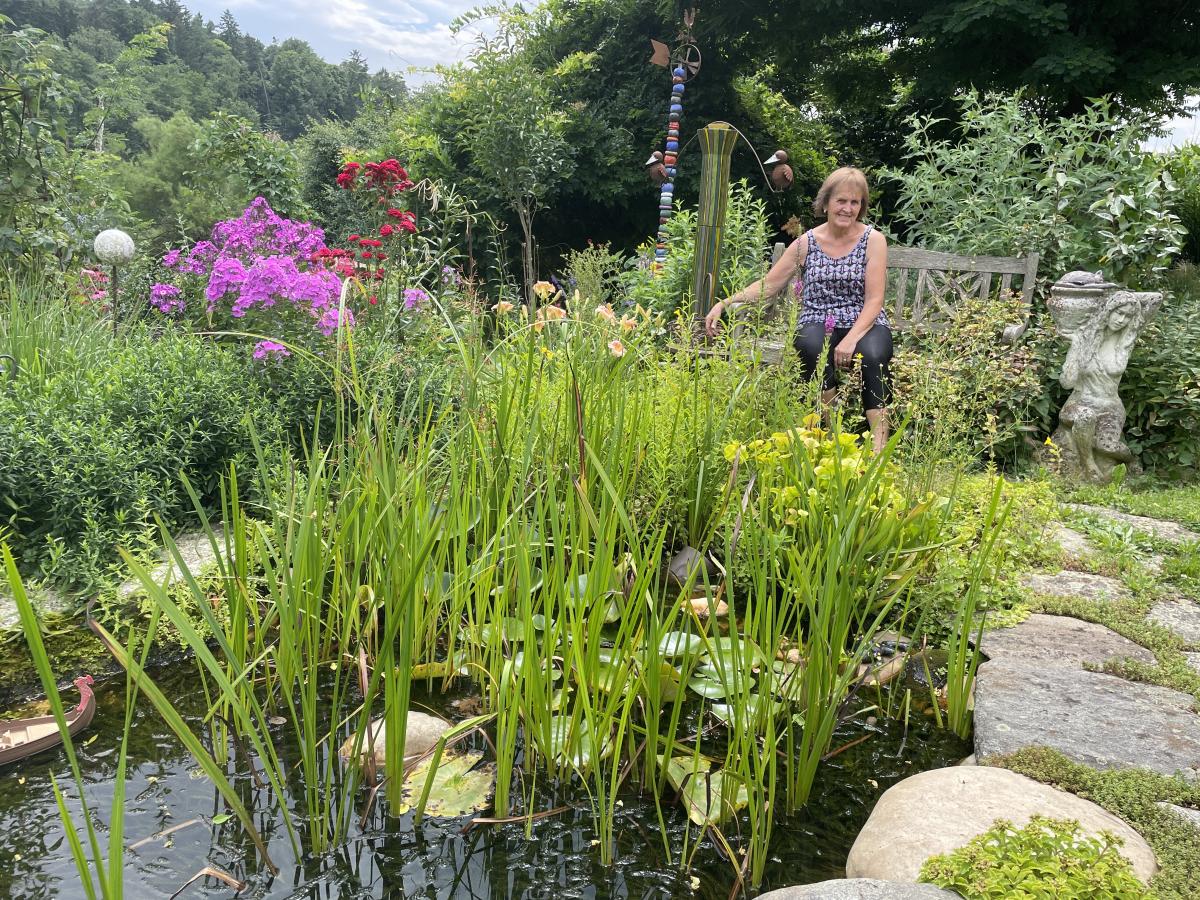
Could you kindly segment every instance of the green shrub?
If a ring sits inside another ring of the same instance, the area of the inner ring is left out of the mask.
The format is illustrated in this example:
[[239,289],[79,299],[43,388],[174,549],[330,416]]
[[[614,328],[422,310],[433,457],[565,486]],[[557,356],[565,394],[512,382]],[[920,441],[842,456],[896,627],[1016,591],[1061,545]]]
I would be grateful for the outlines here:
[[922,867],[920,879],[957,892],[967,900],[1039,900],[1043,898],[1072,898],[1076,900],[1148,900],[1155,896],[1137,880],[1129,862],[1119,854],[1120,839],[1105,831],[1097,839],[1081,833],[1079,822],[1035,816],[1025,827],[1018,829],[1009,821],[998,820],[993,827],[952,853],[929,858]]
[[1110,279],[1142,288],[1161,274],[1178,251],[1184,229],[1169,208],[1175,182],[1165,173],[1162,159],[1141,149],[1140,142],[1153,122],[1137,115],[1119,114],[1106,100],[1097,100],[1076,116],[1042,119],[1020,95],[967,93],[961,96],[961,134],[949,141],[933,134],[940,120],[920,117],[909,119],[905,168],[884,171],[901,189],[896,214],[909,227],[909,243],[954,253],[1012,255],[1038,251],[1042,276],[1053,280],[1068,270],[1101,268]]
[[1188,144],[1173,151],[1167,160],[1168,170],[1174,178],[1179,188],[1173,199],[1173,209],[1187,233],[1182,246],[1184,259],[1193,264],[1200,264],[1200,145]]
[[1004,327],[1020,320],[1026,314],[1019,296],[986,299],[962,298],[947,321],[945,329],[934,332],[907,331],[897,335],[897,346],[892,365],[895,398],[892,411],[896,421],[909,421],[908,438],[901,452],[927,459],[1012,457],[1020,449],[1025,433],[1036,428],[1036,406],[1042,394],[1043,363],[1030,340],[1011,346],[1000,340]]

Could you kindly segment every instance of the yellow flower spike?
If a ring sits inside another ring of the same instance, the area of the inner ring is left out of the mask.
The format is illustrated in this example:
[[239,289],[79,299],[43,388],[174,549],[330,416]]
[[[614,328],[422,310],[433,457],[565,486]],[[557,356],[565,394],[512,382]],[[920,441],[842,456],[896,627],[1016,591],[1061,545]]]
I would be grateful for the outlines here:
[[801,419],[801,424],[806,428],[813,429],[817,429],[821,422],[821,418],[819,414],[815,413],[810,413]]
[[736,442],[733,442],[726,445],[723,452],[726,460],[732,462],[742,448],[740,444]]

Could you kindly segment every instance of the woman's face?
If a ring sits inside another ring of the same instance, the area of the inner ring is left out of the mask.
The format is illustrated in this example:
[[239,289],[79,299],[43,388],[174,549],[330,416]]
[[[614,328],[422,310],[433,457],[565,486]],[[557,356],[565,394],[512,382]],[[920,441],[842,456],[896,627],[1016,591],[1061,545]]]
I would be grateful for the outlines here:
[[1123,330],[1130,322],[1133,318],[1134,312],[1131,305],[1127,304],[1114,308],[1109,314],[1107,322],[1107,326],[1110,330],[1115,332]]
[[862,204],[862,196],[848,186],[837,189],[832,195],[828,204],[827,211],[828,220],[837,226],[846,227],[858,219]]

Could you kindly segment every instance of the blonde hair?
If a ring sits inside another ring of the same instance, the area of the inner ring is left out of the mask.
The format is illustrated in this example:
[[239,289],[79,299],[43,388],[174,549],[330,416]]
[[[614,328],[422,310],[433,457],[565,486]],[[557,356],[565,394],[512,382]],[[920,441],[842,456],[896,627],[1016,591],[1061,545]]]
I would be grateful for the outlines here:
[[819,217],[826,217],[829,201],[835,191],[846,185],[850,185],[858,189],[862,201],[857,217],[860,222],[865,218],[869,204],[869,189],[865,174],[859,169],[852,166],[845,166],[835,170],[824,180],[813,202],[813,212]]

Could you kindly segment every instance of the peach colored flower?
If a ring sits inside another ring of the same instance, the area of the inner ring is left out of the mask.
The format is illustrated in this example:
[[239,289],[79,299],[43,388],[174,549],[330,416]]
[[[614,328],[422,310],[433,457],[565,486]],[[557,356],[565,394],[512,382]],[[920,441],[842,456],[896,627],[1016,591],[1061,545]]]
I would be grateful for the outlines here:
[[634,330],[637,325],[637,320],[633,317],[626,315],[621,318],[619,323],[622,331],[628,332]]
[[544,301],[555,293],[555,288],[553,284],[547,281],[538,281],[531,286],[534,294]]
[[608,304],[602,304],[596,307],[595,312],[596,316],[609,323],[615,322],[616,318],[615,313]]
[[544,313],[546,320],[560,320],[566,318],[567,312],[560,307],[552,306],[548,306],[543,308],[542,312]]
[[609,350],[614,357],[621,357],[626,354],[626,349],[620,340],[614,340],[608,343]]
[[514,304],[508,301],[501,300],[491,307],[498,315],[505,315],[511,312],[514,308]]

